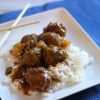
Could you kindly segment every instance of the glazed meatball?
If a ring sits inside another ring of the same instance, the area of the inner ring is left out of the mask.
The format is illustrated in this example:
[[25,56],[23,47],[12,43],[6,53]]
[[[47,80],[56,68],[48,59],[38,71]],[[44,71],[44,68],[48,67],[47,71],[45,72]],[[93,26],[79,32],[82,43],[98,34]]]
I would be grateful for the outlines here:
[[[53,45],[61,47],[69,47],[70,45],[70,41],[67,40],[63,37],[62,37],[58,34],[52,32],[48,32],[46,33],[41,35],[40,42],[41,40],[45,42],[45,44],[49,45]],[[40,43],[39,42],[39,44],[40,44]],[[42,44],[42,43],[41,42],[41,44]]]
[[47,32],[47,33],[41,35],[41,40],[43,41],[48,45],[54,45],[59,46],[59,42],[61,38],[62,39],[63,38],[59,36],[61,35],[51,32]]
[[45,28],[44,28],[43,32],[45,33],[46,32],[54,32],[60,35],[61,36],[65,36],[66,32],[66,29],[62,24],[58,23],[52,23],[48,24],[49,25]]
[[53,65],[54,66],[58,63],[64,61],[67,57],[67,53],[63,50],[60,48],[56,46],[52,46],[54,45],[47,47],[43,50],[43,58],[46,66]]
[[42,48],[38,48],[36,47],[32,49],[31,48],[28,52],[27,50],[22,57],[22,65],[33,66],[38,66],[40,64],[41,60],[41,54],[42,56],[41,52],[42,54],[41,49]]
[[51,82],[51,78],[48,72],[45,68],[41,67],[37,67],[39,68],[32,68],[28,69],[26,74],[25,75],[25,79],[28,84],[29,84],[30,88],[34,91],[46,91],[49,86]]
[[25,45],[26,48],[29,48],[34,47],[37,42],[37,36],[34,34],[30,34],[32,35],[28,35],[24,36],[21,40],[21,43]]

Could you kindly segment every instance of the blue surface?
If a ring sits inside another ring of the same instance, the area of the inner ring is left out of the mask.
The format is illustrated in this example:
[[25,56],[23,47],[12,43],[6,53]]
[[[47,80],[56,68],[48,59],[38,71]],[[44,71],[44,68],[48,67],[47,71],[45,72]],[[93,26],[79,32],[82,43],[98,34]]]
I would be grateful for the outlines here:
[[[44,5],[30,8],[25,14],[24,16],[30,15],[44,11],[51,9],[57,8],[59,7],[63,7],[68,10],[71,14],[85,30],[96,43],[100,48],[100,0],[63,0],[61,1],[52,3],[48,3]],[[63,100],[67,99],[68,100],[100,100],[100,85],[93,87],[89,89],[85,90],[81,92],[71,96],[63,99]],[[20,12],[21,11],[16,11],[12,12],[0,15],[0,23],[6,22],[16,18]]]

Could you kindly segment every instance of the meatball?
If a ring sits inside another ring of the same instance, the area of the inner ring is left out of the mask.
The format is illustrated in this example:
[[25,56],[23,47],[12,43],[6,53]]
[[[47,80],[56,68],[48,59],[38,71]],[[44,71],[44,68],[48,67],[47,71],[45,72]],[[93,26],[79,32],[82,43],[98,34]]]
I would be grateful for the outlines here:
[[54,32],[62,36],[65,36],[66,32],[66,29],[62,24],[58,23],[52,23],[48,24],[49,25],[45,28],[44,28],[43,32],[45,33],[46,32]]
[[44,41],[47,45],[53,45],[61,47],[69,47],[70,45],[70,41],[67,40],[63,37],[62,37],[58,34],[52,32],[48,32],[46,33],[41,35],[41,36],[40,40]]
[[41,40],[43,41],[48,45],[54,45],[59,46],[59,42],[61,38],[62,40],[62,37],[58,36],[60,35],[52,32],[48,32],[46,33],[41,35]]
[[34,47],[37,42],[37,36],[34,34],[30,34],[32,35],[28,35],[24,36],[21,40],[21,43],[25,45],[27,49],[28,48]]
[[28,51],[26,51],[22,57],[22,65],[33,66],[38,66],[40,64],[41,60],[41,54],[42,56],[41,48],[40,48],[34,47],[36,48],[31,49]]
[[67,57],[67,53],[62,49],[56,46],[48,46],[50,47],[45,47],[47,48],[43,49],[43,58],[46,66],[53,65],[54,66],[58,63],[64,61]]
[[28,84],[29,84],[30,88],[34,91],[46,91],[48,87],[49,87],[51,82],[51,78],[48,72],[45,68],[41,67],[37,67],[39,68],[32,68],[28,69],[26,74],[25,75],[25,79]]

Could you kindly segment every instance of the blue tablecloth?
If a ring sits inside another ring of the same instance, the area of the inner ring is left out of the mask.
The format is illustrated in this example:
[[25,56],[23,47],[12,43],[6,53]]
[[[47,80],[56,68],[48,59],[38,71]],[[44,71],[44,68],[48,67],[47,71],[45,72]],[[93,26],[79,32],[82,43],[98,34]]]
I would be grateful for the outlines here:
[[[59,1],[51,3],[43,4],[45,5],[30,8],[25,14],[24,16],[26,16],[41,12],[51,9],[57,8],[59,7],[63,7],[69,11],[72,15],[79,23],[87,32],[90,36],[96,43],[100,48],[100,0],[62,0],[60,1]],[[67,99],[68,100],[100,100],[100,85],[96,85],[98,86],[95,86],[89,89],[83,91],[79,93],[73,95],[69,97],[64,98],[63,100]],[[12,12],[0,15],[0,23],[6,22],[16,18],[20,12],[21,11],[16,11]],[[98,77],[100,77],[99,75]]]

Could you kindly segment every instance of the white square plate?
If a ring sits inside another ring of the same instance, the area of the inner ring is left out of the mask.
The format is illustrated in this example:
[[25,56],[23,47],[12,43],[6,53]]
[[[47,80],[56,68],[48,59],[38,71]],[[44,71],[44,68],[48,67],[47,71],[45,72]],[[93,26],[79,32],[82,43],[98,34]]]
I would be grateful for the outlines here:
[[[42,33],[43,26],[44,28],[48,23],[53,22],[59,22],[65,25],[67,29],[67,33],[66,38],[68,38],[74,44],[78,46],[82,49],[85,49],[90,55],[94,57],[95,60],[94,63],[88,66],[85,71],[86,71],[86,76],[84,80],[78,84],[74,86],[70,87],[66,87],[59,90],[51,94],[50,96],[46,97],[42,97],[41,95],[31,96],[25,96],[18,93],[16,93],[11,90],[10,90],[8,86],[3,86],[5,85],[0,84],[0,95],[2,99],[3,100],[39,100],[54,100],[59,99],[65,97],[66,97],[73,94],[88,88],[98,84],[100,83],[100,50],[97,46],[90,38],[87,34],[80,26],[72,17],[68,12],[61,8],[57,9],[44,12],[34,15],[33,15],[23,18],[19,24],[23,24],[32,22],[36,21],[40,21],[39,23],[18,28],[12,30],[12,34],[0,50],[0,54],[2,54],[6,52],[11,48],[13,44],[20,40],[22,36],[23,36],[26,34],[36,33],[38,34]],[[0,61],[0,81],[2,80],[4,75],[5,69],[5,65],[3,61],[1,59]],[[0,27],[1,28],[5,27],[10,26],[13,21],[3,24],[1,24]],[[6,32],[1,32],[3,33],[0,33],[0,40],[5,33]]]

